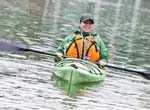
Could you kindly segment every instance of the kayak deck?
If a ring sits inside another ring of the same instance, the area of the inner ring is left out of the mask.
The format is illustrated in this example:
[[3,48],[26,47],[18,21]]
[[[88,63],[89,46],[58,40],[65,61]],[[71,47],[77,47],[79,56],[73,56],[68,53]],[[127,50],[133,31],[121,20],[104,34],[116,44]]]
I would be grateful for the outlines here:
[[67,58],[62,60],[56,64],[52,71],[55,76],[56,74],[56,76],[61,78],[67,81],[71,84],[85,83],[88,82],[97,82],[103,80],[105,77],[105,71],[102,69],[101,69],[95,64],[84,60],[72,58]]

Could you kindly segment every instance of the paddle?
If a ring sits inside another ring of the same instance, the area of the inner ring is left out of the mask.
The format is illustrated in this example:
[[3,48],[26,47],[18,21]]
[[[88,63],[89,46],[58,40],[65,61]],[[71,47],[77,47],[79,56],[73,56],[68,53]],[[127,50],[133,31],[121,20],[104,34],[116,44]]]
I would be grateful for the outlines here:
[[134,72],[140,74],[146,78],[146,79],[150,79],[150,71],[145,70],[141,70],[132,68],[128,68],[126,67],[113,64],[106,63],[108,64],[105,66],[116,69],[123,70],[130,72]]
[[49,53],[37,50],[33,49],[30,49],[22,46],[18,43],[14,42],[8,40],[0,39],[0,51],[7,51],[17,53],[32,52],[43,54],[48,55],[55,56],[57,55],[53,53]]
[[[8,51],[17,53],[30,52],[28,51],[33,52],[47,55],[56,56],[56,54],[54,53],[50,53],[37,50],[27,48],[23,47],[15,42],[11,42],[7,40],[1,39],[0,42],[0,51]],[[140,74],[146,78],[146,79],[150,79],[150,71],[142,70],[143,71],[136,69],[123,67],[118,65],[107,63],[106,67],[114,68],[115,69],[124,70],[130,72],[135,72]],[[96,62],[94,63],[98,64],[100,63]],[[64,57],[66,57],[65,55]]]

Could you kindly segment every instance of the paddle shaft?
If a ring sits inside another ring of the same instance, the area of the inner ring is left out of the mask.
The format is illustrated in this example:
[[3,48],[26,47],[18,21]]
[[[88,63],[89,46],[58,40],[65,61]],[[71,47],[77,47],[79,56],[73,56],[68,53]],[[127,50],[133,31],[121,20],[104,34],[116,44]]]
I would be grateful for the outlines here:
[[149,74],[150,75],[150,73],[148,73],[148,72],[144,70],[145,71],[136,70],[138,69],[129,68],[117,65],[108,63],[107,62],[106,66],[111,68],[123,70],[131,72],[135,72],[141,74]]
[[[6,41],[8,42],[4,41],[6,40],[0,40],[0,50],[2,51],[6,51],[17,52],[15,53],[20,52],[29,52],[27,51],[38,53],[47,55],[56,56],[56,54],[54,53],[50,53],[37,50],[26,48],[20,46],[15,43],[11,42]],[[140,74],[144,76],[145,78],[150,79],[150,71],[145,71],[147,70],[143,71],[131,68],[122,67],[118,65],[108,63],[107,62],[106,67],[114,68],[115,69],[123,70],[131,72],[135,72]],[[99,64],[99,62],[94,62],[97,64]],[[64,56],[62,57],[66,58],[68,57]]]
[[[139,70],[131,68],[128,68],[121,66],[113,64],[108,63],[107,62],[106,67],[114,68],[115,69],[124,70],[125,71],[138,73],[146,77],[146,78],[150,79],[149,76],[150,78],[150,72],[144,70],[144,71]],[[36,50],[25,48],[20,48],[20,50],[25,51],[29,51],[33,52],[47,55],[55,56],[57,55],[53,53],[49,53]],[[97,64],[99,64],[99,62],[94,62]],[[66,56],[62,56],[65,57],[66,59]]]
[[21,51],[28,52],[28,51],[38,53],[46,55],[56,56],[56,54],[52,53],[45,52],[37,50],[27,48],[19,47],[20,52]]

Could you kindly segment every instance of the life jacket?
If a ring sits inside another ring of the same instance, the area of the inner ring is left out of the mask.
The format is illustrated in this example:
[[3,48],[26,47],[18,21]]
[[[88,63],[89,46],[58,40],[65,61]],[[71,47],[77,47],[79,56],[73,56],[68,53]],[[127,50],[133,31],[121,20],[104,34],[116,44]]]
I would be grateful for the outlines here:
[[92,62],[96,62],[99,61],[100,57],[99,51],[98,50],[95,44],[94,39],[94,35],[90,36],[86,36],[84,39],[84,43],[83,40],[83,39],[80,33],[76,33],[74,39],[72,43],[70,43],[70,44],[66,51],[66,56],[74,58],[77,58],[87,60]]

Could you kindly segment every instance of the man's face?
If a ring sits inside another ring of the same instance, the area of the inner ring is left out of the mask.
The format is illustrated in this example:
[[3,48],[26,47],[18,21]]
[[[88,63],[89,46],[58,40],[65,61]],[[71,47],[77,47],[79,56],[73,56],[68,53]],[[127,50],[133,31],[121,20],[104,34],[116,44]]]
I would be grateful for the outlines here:
[[93,29],[94,27],[94,22],[93,24],[91,20],[85,20],[87,21],[82,21],[80,24],[80,28],[82,32],[90,33]]

